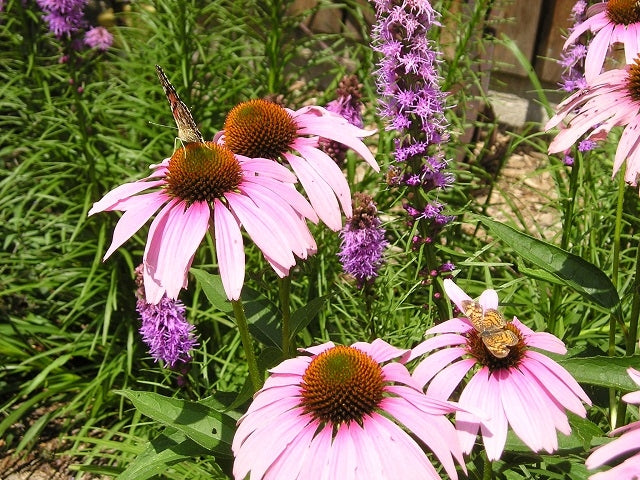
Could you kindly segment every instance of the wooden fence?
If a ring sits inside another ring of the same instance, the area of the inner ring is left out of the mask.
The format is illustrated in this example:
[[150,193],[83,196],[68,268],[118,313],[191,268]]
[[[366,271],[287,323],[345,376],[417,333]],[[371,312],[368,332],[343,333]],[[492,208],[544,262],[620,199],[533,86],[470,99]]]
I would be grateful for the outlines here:
[[[496,0],[487,23],[495,32],[498,37],[504,34],[513,40],[532,65],[541,80],[556,84],[560,78],[561,68],[557,63],[564,41],[563,34],[570,26],[569,16],[576,0]],[[307,26],[311,31],[338,33],[342,31],[355,31],[348,18],[343,18],[333,9],[322,9],[310,19]],[[493,51],[493,70],[525,77],[526,72],[508,49],[498,46]],[[317,4],[317,0],[296,0],[294,4],[296,9],[308,8]],[[461,9],[466,4],[477,0],[456,0]],[[365,4],[366,0],[358,0]],[[373,18],[367,19],[373,23]]]

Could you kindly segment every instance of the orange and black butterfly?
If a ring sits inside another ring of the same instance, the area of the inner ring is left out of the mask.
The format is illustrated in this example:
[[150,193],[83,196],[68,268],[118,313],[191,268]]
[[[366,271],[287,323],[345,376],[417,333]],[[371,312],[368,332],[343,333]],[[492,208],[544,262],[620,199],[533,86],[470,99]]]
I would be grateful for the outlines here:
[[478,332],[484,344],[491,354],[498,358],[503,358],[507,356],[511,347],[516,345],[519,341],[518,336],[512,331],[506,328],[507,324],[506,320],[500,312],[494,309],[484,309],[479,303],[469,300],[462,300],[462,306],[465,314]]
[[204,143],[204,139],[195,122],[189,109],[179,97],[175,89],[168,79],[161,67],[157,64],[155,67],[159,79],[170,105],[174,119],[178,128],[178,136],[183,142],[188,143],[197,142]]

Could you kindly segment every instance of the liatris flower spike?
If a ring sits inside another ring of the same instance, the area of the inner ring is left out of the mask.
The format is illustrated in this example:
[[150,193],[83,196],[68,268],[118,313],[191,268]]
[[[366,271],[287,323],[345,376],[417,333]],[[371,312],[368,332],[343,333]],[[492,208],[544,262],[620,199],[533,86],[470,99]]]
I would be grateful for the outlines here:
[[[562,54],[558,63],[563,67],[563,71],[561,75],[561,84],[562,89],[568,92],[573,92],[579,89],[586,87],[586,80],[584,76],[584,63],[587,52],[587,46],[576,39],[573,44],[566,46],[565,50]],[[578,0],[572,9],[571,14],[571,18],[573,21],[573,26],[569,31],[569,33],[573,32],[586,18],[586,11],[588,6],[586,0]]]
[[581,35],[589,30],[595,34],[588,46],[585,61],[585,77],[588,85],[592,85],[596,77],[600,74],[608,51],[613,43],[623,43],[627,64],[632,63],[640,52],[640,44],[637,39],[640,27],[640,6],[637,0],[609,0],[588,7],[586,20],[574,28],[564,44],[565,49],[575,42]]
[[[303,259],[316,252],[316,245],[309,231],[304,217],[317,221],[317,216],[307,201],[294,188],[295,176],[284,167],[266,159],[252,159],[234,154],[223,146],[211,142],[187,144],[161,163],[151,166],[152,173],[144,179],[124,184],[114,189],[93,205],[89,215],[99,212],[116,210],[125,212],[115,227],[112,243],[105,255],[104,260],[141,228],[158,209],[160,210],[151,224],[144,253],[144,282],[147,302],[157,304],[165,295],[176,300],[181,288],[186,288],[188,272],[197,249],[208,229],[214,238],[219,269],[225,291],[230,300],[239,299],[244,280],[245,264],[244,247],[240,227],[244,228],[279,276],[284,277],[295,263],[294,254]],[[140,193],[153,188],[150,193]]]
[[442,479],[416,440],[432,450],[451,479],[457,479],[454,459],[466,471],[453,426],[444,415],[456,411],[458,407],[451,403],[430,398],[419,391],[402,361],[406,353],[378,339],[370,343],[361,342],[350,346],[336,346],[330,342],[319,346],[301,350],[302,355],[285,361],[273,369],[263,388],[257,392],[245,415],[239,420],[232,446],[235,457],[233,472],[237,480],[245,479],[250,472],[250,479],[278,480],[285,479],[315,480],[328,479],[378,480],[393,479]]
[[[591,129],[586,138],[590,140],[603,140],[614,126],[626,126],[619,140],[614,160],[613,177],[626,160],[625,182],[637,187],[640,170],[640,146],[637,141],[640,124],[640,58],[623,69],[610,70],[596,77],[589,87],[574,94],[558,105],[556,114],[545,126],[545,130],[560,126],[560,131],[549,146],[549,153],[555,153],[567,150]],[[568,118],[567,126],[559,124]]]
[[512,322],[507,322],[498,311],[498,298],[495,290],[485,290],[476,303],[449,278],[444,283],[445,292],[466,317],[450,319],[426,331],[426,335],[435,335],[412,349],[411,359],[436,350],[421,361],[412,375],[420,386],[428,385],[426,392],[429,397],[447,399],[466,376],[471,376],[460,395],[459,406],[467,410],[485,412],[491,418],[479,419],[462,410],[456,413],[456,427],[464,453],[470,453],[480,428],[489,460],[498,460],[503,452],[509,424],[515,433],[531,450],[552,452],[558,448],[556,430],[568,435],[571,431],[565,409],[584,417],[586,412],[582,402],[590,404],[588,396],[566,370],[548,357],[530,347],[562,354],[567,353],[563,342],[549,333],[532,331],[515,317]]
[[370,196],[362,193],[354,194],[355,204],[354,213],[340,233],[341,239],[341,249],[338,255],[343,266],[344,271],[354,277],[360,286],[377,277],[379,268],[382,262],[383,252],[388,243],[385,239],[385,229],[381,226],[381,222],[377,215],[377,207]]
[[[587,458],[585,463],[588,469],[593,469],[601,466],[619,457],[627,457],[623,462],[607,471],[597,473],[590,476],[588,480],[607,480],[640,479],[640,420],[614,430],[609,435],[623,434],[618,438],[598,448]],[[640,390],[622,396],[622,400],[631,404],[640,404]],[[640,371],[630,368],[626,370],[633,381],[640,387]]]
[[361,139],[375,133],[375,131],[364,130],[352,125],[343,117],[318,106],[310,106],[294,111],[265,100],[256,99],[236,105],[229,113],[224,124],[224,130],[215,135],[214,140],[224,145],[236,154],[252,158],[266,158],[289,163],[298,178],[319,218],[330,228],[335,231],[339,230],[342,226],[339,202],[348,218],[352,215],[351,195],[349,186],[341,170],[331,158],[319,148],[320,137],[341,143],[359,153],[375,171],[380,171],[376,161]]
[[188,363],[191,359],[190,351],[199,344],[194,331],[195,327],[188,322],[185,317],[185,306],[181,301],[172,299],[165,296],[156,304],[150,304],[145,301],[143,274],[144,266],[140,265],[136,269],[136,283],[138,287],[136,294],[137,299],[136,307],[142,323],[139,331],[144,341],[149,348],[149,352],[156,362],[162,359],[171,369],[180,363]]

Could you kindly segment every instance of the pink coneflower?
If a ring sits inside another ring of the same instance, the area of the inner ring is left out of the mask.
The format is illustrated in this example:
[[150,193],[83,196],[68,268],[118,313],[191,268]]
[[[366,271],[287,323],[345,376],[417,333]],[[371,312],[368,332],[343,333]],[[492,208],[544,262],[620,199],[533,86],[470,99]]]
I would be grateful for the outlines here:
[[294,111],[265,100],[256,99],[236,105],[229,113],[225,121],[224,129],[215,136],[214,140],[222,143],[235,153],[251,158],[256,157],[283,160],[289,163],[297,176],[319,218],[331,229],[338,230],[342,225],[339,202],[348,218],[352,213],[350,189],[341,170],[329,156],[319,148],[320,137],[339,142],[356,151],[378,172],[379,168],[373,156],[360,139],[376,132],[361,129],[351,124],[343,117],[318,106],[310,106]]
[[600,73],[610,46],[614,43],[624,43],[626,63],[631,63],[640,51],[640,45],[637,38],[640,33],[640,8],[636,0],[608,0],[610,1],[595,4],[587,10],[587,19],[575,27],[564,44],[565,49],[575,42],[579,37],[589,29],[595,34],[589,45],[585,60],[585,77],[589,85]]
[[378,339],[370,343],[359,342],[351,346],[336,346],[330,342],[300,351],[306,354],[285,361],[273,369],[263,388],[257,392],[246,414],[239,420],[232,447],[235,456],[234,477],[239,480],[251,472],[250,479],[298,479],[302,480],[329,479],[379,480],[386,479],[437,479],[441,478],[414,437],[431,449],[451,479],[457,478],[454,460],[466,471],[453,426],[444,415],[458,410],[456,406],[446,401],[432,399],[421,392],[402,363],[390,361],[396,359],[401,362],[406,353]]
[[[426,334],[441,334],[428,339],[412,350],[411,359],[436,349],[415,368],[413,377],[422,386],[429,384],[426,394],[438,398],[447,399],[466,375],[472,375],[459,397],[459,405],[466,410],[486,412],[491,417],[487,420],[479,419],[462,410],[456,413],[456,427],[464,452],[470,453],[480,428],[488,459],[498,460],[503,452],[509,424],[520,439],[535,452],[542,450],[552,452],[558,448],[556,429],[568,436],[571,431],[565,409],[583,417],[587,414],[581,401],[591,404],[589,398],[567,371],[551,359],[529,347],[563,354],[567,351],[561,340],[551,334],[534,332],[514,317],[513,322],[505,322],[497,311],[498,299],[495,290],[485,290],[476,303],[451,280],[447,279],[443,283],[447,294],[460,310],[470,312],[470,304],[479,308],[481,313],[480,319],[476,318],[476,329],[468,318],[454,318],[429,329]],[[507,342],[510,337],[516,338],[517,342]]]
[[[622,456],[629,457],[619,465],[605,472],[596,473],[588,478],[591,480],[616,480],[627,479],[631,480],[640,478],[640,420],[612,431],[610,435],[622,434],[619,438],[611,442],[596,449],[587,459],[585,463],[588,469],[596,468],[605,464],[612,460]],[[622,396],[622,400],[627,403],[640,404],[640,391],[636,391]],[[640,371],[630,368],[627,371],[633,381],[640,387]]]
[[638,139],[638,130],[640,126],[640,57],[634,63],[622,69],[610,70],[596,77],[588,88],[574,94],[558,105],[558,112],[545,126],[545,131],[553,128],[569,116],[568,125],[560,127],[560,131],[549,147],[549,153],[561,152],[568,149],[590,130],[586,138],[592,140],[603,140],[614,126],[626,126],[618,143],[614,162],[613,173],[614,177],[626,159],[625,181],[630,184],[636,186],[640,169],[640,143]]
[[[284,278],[295,263],[294,254],[303,259],[316,252],[316,245],[309,231],[304,217],[317,221],[317,216],[307,201],[294,188],[295,176],[285,168],[269,160],[257,158],[251,159],[238,155],[213,142],[187,144],[159,165],[152,165],[153,173],[144,179],[121,185],[107,194],[89,210],[89,215],[104,211],[116,210],[125,212],[115,227],[113,241],[105,255],[105,259],[141,228],[156,211],[160,210],[151,224],[143,259],[144,267],[144,286],[148,303],[157,304],[165,293],[169,298],[176,299],[181,288],[186,287],[188,271],[197,248],[209,228],[214,238],[220,274],[228,298],[235,301],[239,298],[244,279],[245,261],[241,225],[261,250],[278,275]],[[154,192],[139,194],[153,187]]]

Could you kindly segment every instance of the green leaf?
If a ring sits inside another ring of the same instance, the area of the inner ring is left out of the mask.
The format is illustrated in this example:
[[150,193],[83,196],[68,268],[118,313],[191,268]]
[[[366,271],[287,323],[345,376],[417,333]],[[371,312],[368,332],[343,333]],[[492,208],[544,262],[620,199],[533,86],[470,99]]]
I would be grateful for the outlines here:
[[565,251],[553,245],[525,234],[509,226],[496,222],[485,217],[479,216],[480,221],[486,225],[493,234],[507,244],[523,258],[545,271],[553,275],[585,297],[605,308],[613,308],[619,305],[619,299],[617,291],[608,276],[597,267],[582,258]]
[[152,392],[124,390],[118,392],[127,397],[141,413],[166,426],[175,428],[200,445],[219,455],[229,456],[231,451],[231,445],[235,429],[235,420],[226,414],[200,403],[168,397]]
[[315,298],[305,305],[301,307],[292,314],[291,319],[291,336],[293,337],[307,326],[317,315],[328,299],[329,295]]
[[580,383],[602,386],[602,387],[618,389],[624,391],[634,391],[640,389],[631,379],[626,370],[630,367],[637,368],[640,364],[640,355],[617,357],[600,356],[594,357],[577,357],[566,359],[552,357],[562,366]]
[[281,314],[279,310],[268,298],[251,288],[245,287],[243,290],[242,300],[250,331],[254,338],[265,345],[277,347],[282,351]]
[[212,453],[192,440],[179,431],[174,431],[170,434],[162,434],[156,438],[150,441],[145,451],[136,457],[118,477],[119,480],[144,480],[163,473],[168,466],[194,457],[209,455]]
[[223,312],[231,312],[233,308],[225,293],[220,276],[218,275],[211,274],[203,270],[191,267],[190,272],[196,279],[212,306]]

